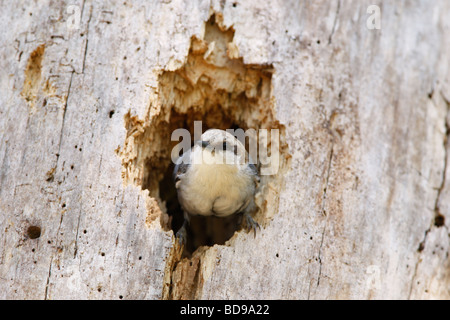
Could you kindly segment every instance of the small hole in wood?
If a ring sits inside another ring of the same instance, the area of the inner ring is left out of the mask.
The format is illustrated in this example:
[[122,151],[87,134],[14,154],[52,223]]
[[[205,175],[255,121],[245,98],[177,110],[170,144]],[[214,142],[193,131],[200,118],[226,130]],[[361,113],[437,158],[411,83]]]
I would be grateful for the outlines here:
[[437,214],[435,218],[435,219],[434,223],[436,227],[443,227],[441,226],[445,225],[445,217],[441,214]]
[[37,226],[29,226],[27,230],[27,234],[28,238],[32,239],[36,239],[40,237],[41,235],[41,228]]

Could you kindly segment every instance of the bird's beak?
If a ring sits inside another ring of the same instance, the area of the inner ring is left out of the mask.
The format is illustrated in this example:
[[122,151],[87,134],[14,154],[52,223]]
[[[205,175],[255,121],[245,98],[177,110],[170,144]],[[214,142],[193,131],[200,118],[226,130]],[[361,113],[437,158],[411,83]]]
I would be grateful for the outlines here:
[[209,141],[201,141],[201,146],[204,148],[208,146],[209,145]]

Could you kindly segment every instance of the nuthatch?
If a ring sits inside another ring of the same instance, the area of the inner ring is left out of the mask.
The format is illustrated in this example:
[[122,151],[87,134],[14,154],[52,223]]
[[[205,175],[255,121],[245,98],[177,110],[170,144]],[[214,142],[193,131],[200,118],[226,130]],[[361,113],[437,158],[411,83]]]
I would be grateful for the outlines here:
[[178,158],[174,169],[173,176],[180,204],[184,212],[184,223],[175,236],[182,244],[186,243],[186,228],[189,221],[189,215],[226,217],[235,214],[242,213],[248,230],[253,229],[255,234],[259,225],[251,216],[256,210],[254,199],[256,184],[259,180],[258,172],[254,164],[252,164],[248,155],[243,144],[234,136],[230,133],[219,129],[211,129],[203,133],[200,140],[195,142],[193,147]]

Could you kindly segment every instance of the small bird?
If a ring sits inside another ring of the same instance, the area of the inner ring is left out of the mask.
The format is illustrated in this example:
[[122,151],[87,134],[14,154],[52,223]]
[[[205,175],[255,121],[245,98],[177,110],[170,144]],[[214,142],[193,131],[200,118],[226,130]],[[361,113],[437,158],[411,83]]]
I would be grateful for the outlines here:
[[177,159],[173,174],[173,178],[177,192],[179,202],[184,212],[184,223],[176,235],[179,242],[185,245],[187,235],[186,230],[190,215],[226,217],[235,214],[242,213],[248,230],[254,229],[254,235],[259,225],[251,216],[256,210],[254,197],[259,176],[255,165],[251,163],[249,155],[246,162],[247,153],[243,144],[232,134],[223,130],[215,129],[210,129],[203,133],[200,140],[195,142],[192,148],[187,151]]

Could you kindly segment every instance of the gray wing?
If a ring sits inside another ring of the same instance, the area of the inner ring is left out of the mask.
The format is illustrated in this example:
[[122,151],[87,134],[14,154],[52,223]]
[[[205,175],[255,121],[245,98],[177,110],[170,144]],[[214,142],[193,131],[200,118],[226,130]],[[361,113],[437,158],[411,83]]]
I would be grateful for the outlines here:
[[260,181],[260,177],[259,176],[257,167],[254,164],[250,163],[248,165],[249,170],[251,174],[252,175],[253,175],[256,180],[257,181],[259,182]]
[[190,165],[187,160],[190,158],[190,150],[186,152],[182,155],[182,156],[178,158],[175,164],[175,165],[172,177],[175,183],[179,181],[181,176],[185,174],[188,169]]

